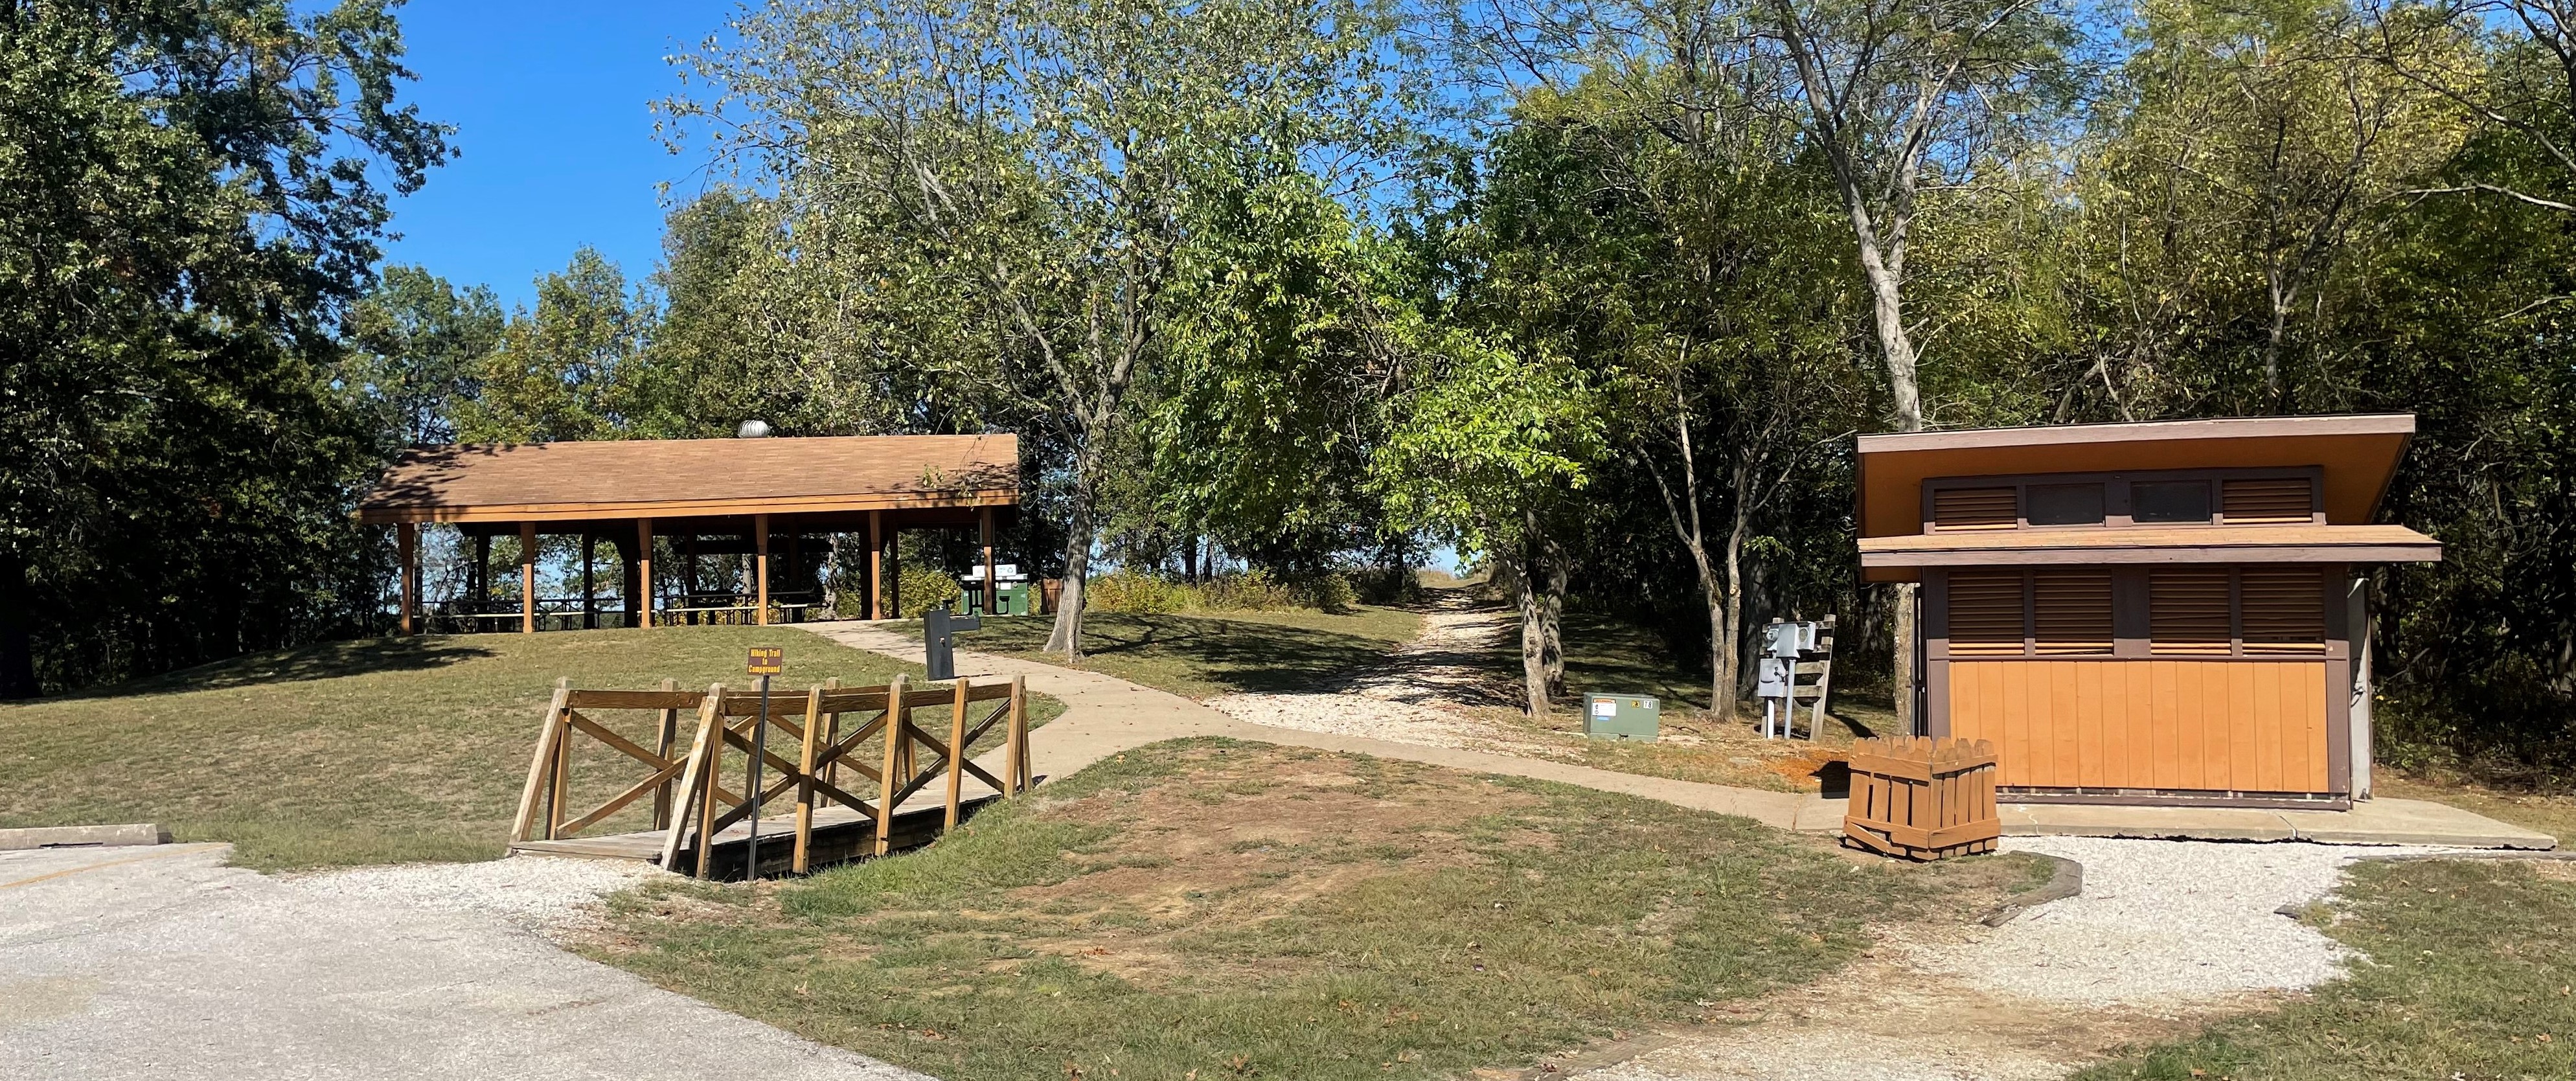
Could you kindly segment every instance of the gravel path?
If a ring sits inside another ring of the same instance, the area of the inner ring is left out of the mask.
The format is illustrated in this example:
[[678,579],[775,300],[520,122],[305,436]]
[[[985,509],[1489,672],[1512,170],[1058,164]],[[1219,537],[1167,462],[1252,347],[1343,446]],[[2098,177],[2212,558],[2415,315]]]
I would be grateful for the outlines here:
[[[1475,663],[1474,655],[1492,649],[1511,630],[1510,613],[1471,609],[1463,598],[1449,599],[1425,615],[1422,632],[1371,669],[1307,692],[1225,695],[1208,701],[1210,707],[1243,722],[1296,730],[1510,754],[1544,754],[1547,750],[1514,732],[1451,707],[1463,704],[1487,704],[1498,695],[1490,676]],[[1516,703],[1508,693],[1501,694],[1500,705]]]
[[659,868],[635,862],[520,855],[490,862],[396,865],[294,875],[281,879],[289,886],[311,894],[382,905],[491,915],[552,939],[589,926],[603,897],[644,880],[665,875]]
[[1913,963],[1981,988],[2047,1001],[2101,1006],[2215,999],[2242,993],[2302,989],[2339,977],[2350,956],[2339,943],[2277,910],[2317,901],[2332,891],[2355,856],[2424,849],[2361,848],[2293,843],[2217,843],[2070,837],[2007,838],[2004,849],[2062,856],[2084,864],[2084,893],[2047,904],[1972,941],[1968,949],[1920,950]]

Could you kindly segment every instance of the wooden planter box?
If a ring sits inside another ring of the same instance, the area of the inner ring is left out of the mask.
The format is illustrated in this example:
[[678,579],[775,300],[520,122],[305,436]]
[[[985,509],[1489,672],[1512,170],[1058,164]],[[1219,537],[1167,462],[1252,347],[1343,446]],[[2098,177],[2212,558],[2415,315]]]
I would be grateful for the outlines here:
[[1860,741],[1852,747],[1850,799],[1844,826],[1845,843],[1893,856],[1924,860],[1993,851],[2001,832],[1995,797],[1996,755],[1990,742],[1898,736]]

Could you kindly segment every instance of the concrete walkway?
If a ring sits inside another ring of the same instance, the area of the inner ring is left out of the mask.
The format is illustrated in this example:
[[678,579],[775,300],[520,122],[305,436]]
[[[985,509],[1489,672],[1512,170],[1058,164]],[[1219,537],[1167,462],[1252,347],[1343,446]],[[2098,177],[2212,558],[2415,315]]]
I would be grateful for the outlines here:
[[[1822,832],[1840,831],[1845,801],[1660,778],[1476,751],[1320,733],[1241,722],[1185,697],[1106,675],[1009,657],[960,650],[955,656],[959,673],[968,677],[1025,676],[1031,689],[1064,701],[1066,712],[1032,733],[1032,754],[1037,774],[1061,777],[1102,758],[1144,744],[1191,736],[1216,736],[1419,762],[1473,772],[1525,777],[1647,797],[1690,808],[1750,818],[1776,828]],[[844,621],[796,625],[843,644],[908,660],[918,660],[922,642],[872,624]]]
[[930,1081],[926,1076],[808,1040],[655,987],[628,973],[580,958],[497,918],[328,896],[250,871],[222,866],[230,846],[205,845],[0,851],[0,1076],[51,1079],[545,1079]]
[[[1840,831],[1847,801],[1810,794],[1791,794],[1658,778],[1494,753],[1260,725],[1237,720],[1193,700],[1107,675],[1005,656],[957,651],[957,669],[971,677],[1025,675],[1032,689],[1064,701],[1067,712],[1036,731],[1031,742],[1037,773],[1061,777],[1110,754],[1148,743],[1190,736],[1219,736],[1419,762],[1469,771],[1540,779],[1658,799],[1685,807],[1747,817],[1777,828],[1828,833]],[[2344,812],[2223,808],[2005,804],[1999,808],[2007,834],[2464,847],[2551,849],[2557,842],[2543,834],[2445,805],[2416,800],[2375,799]],[[879,625],[845,620],[797,625],[842,644],[907,660],[920,659],[922,642]]]
[[1999,807],[2005,834],[2269,842],[2290,841],[2350,845],[2404,845],[2470,848],[2550,850],[2557,846],[2554,837],[2461,809],[2428,801],[2382,797],[2356,802],[2349,811],[2240,808],[2146,807],[2057,804],[2007,804]]

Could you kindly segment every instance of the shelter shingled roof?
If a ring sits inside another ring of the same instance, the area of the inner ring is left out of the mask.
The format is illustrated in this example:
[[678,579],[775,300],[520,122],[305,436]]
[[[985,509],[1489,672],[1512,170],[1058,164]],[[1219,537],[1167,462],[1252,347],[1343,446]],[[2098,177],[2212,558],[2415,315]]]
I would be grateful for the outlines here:
[[1011,433],[955,436],[884,436],[559,442],[510,445],[453,445],[413,449],[401,456],[360,503],[360,519],[366,523],[567,520],[1017,505],[1019,476],[1017,437]]

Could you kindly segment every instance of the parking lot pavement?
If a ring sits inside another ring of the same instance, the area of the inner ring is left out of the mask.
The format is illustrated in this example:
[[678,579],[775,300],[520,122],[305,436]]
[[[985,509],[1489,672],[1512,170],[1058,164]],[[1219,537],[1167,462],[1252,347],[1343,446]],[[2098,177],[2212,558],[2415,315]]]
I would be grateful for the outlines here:
[[721,1011],[569,953],[494,917],[319,894],[223,864],[224,845],[0,851],[0,1076],[36,1079],[610,1079],[924,1081],[924,1076]]

